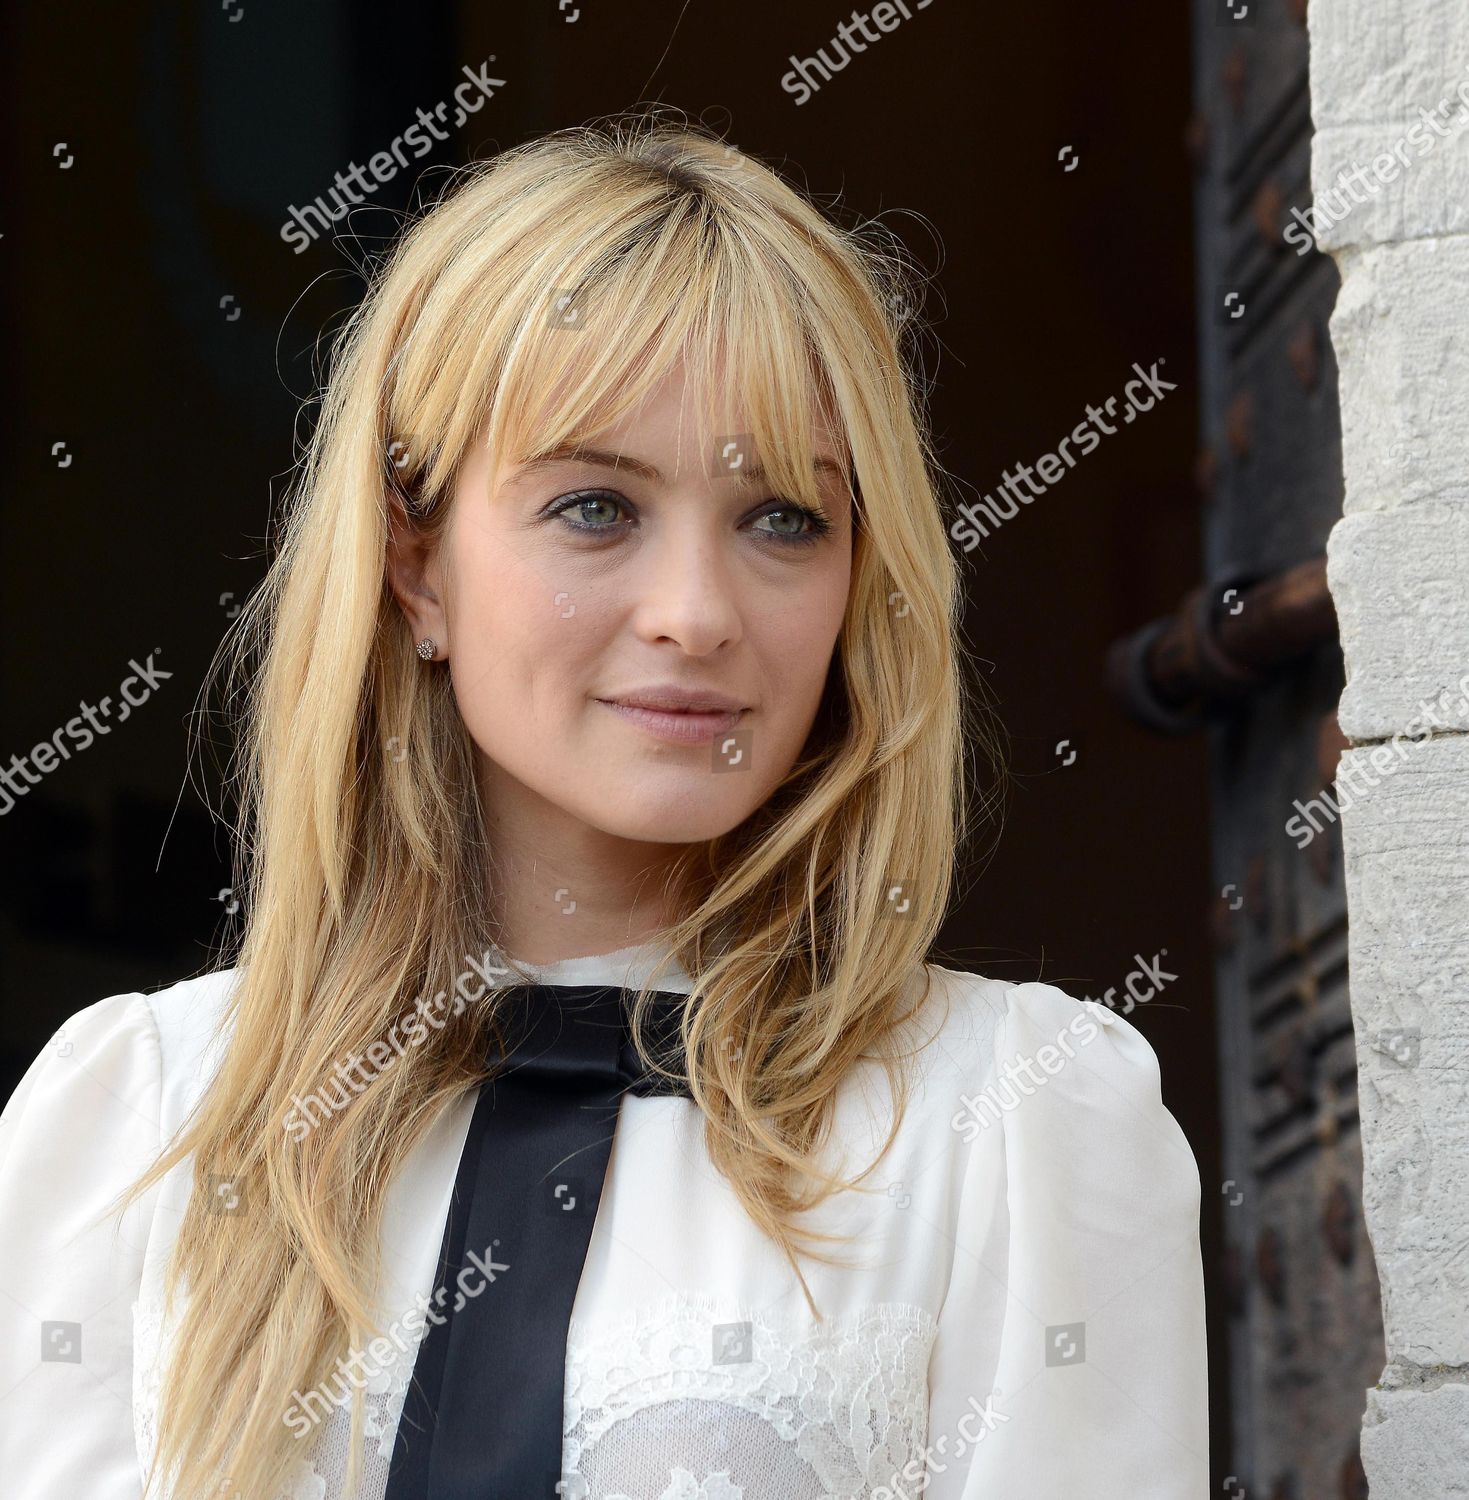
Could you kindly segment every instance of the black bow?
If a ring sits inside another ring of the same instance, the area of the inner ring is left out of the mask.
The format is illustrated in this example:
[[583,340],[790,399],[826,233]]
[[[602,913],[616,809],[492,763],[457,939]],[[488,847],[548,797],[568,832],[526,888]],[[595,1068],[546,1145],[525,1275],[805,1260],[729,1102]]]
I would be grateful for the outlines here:
[[[616,987],[529,985],[505,993],[510,1034],[506,1065],[480,1089],[459,1162],[427,1322],[399,1423],[384,1500],[554,1500],[561,1495],[566,1337],[610,1155],[622,1094],[689,1096],[681,1083],[644,1070],[627,1025],[634,991]],[[654,1058],[680,1072],[679,1027],[687,996],[653,991],[643,1030]]]

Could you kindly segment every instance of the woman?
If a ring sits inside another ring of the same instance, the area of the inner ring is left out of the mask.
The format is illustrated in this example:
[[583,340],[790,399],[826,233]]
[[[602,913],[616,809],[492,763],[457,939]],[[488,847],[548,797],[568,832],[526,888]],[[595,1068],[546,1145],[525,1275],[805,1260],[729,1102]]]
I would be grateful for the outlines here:
[[545,136],[478,167],[402,237],[342,336],[284,541],[239,636],[254,645],[243,773],[244,929],[235,964],[152,993],[110,996],[75,1014],[25,1076],[0,1129],[0,1339],[8,1366],[0,1454],[9,1500],[174,1496],[716,1500],[911,1496],[1203,1500],[1208,1482],[1198,1172],[1141,1033],[1098,1003],[927,964],[965,822],[964,745],[993,752],[993,728],[960,697],[956,578],[901,322],[903,268],[868,237],[836,226],[766,168],[698,130],[641,117]]

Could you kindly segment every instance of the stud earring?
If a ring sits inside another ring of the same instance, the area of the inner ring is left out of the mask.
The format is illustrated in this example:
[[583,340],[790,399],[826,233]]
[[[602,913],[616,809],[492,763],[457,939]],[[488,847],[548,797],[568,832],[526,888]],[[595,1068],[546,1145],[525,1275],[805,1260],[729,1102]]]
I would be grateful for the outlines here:
[[436,653],[437,647],[433,639],[426,637],[416,645],[417,655],[424,661],[432,660]]

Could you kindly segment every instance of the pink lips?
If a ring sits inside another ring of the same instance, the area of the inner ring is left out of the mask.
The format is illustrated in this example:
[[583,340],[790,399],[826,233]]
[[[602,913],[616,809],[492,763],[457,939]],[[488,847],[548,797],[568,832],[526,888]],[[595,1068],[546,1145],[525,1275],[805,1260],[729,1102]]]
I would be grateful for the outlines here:
[[641,690],[615,699],[596,699],[631,723],[668,742],[684,744],[707,743],[717,735],[732,730],[747,710],[738,701],[716,693],[669,688]]

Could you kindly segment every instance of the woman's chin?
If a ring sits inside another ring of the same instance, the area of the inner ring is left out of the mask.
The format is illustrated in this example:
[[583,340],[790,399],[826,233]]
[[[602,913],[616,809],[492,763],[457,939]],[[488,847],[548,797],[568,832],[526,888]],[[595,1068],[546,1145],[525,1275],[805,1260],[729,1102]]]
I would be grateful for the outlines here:
[[628,797],[625,788],[617,788],[588,811],[588,821],[609,834],[638,842],[686,844],[710,840],[729,832],[747,818],[757,804],[746,795],[736,796],[727,791],[712,792],[708,773],[696,783],[681,777],[642,776],[636,796]]

